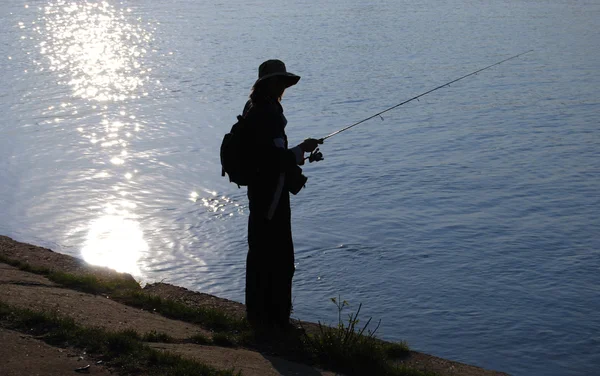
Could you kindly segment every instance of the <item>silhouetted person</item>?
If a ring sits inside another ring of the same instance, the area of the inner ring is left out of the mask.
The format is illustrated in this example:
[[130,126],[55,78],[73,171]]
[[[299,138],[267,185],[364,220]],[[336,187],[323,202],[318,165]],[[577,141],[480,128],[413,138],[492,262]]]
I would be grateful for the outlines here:
[[248,231],[248,239],[249,249],[247,257],[246,280],[246,301],[247,319],[255,326],[288,329],[292,303],[291,299],[292,281],[294,270],[294,252],[291,227],[290,193],[297,194],[307,180],[298,166],[304,163],[304,153],[314,151],[322,140],[307,139],[296,147],[289,149],[285,129],[287,122],[280,103],[285,90],[299,81],[300,77],[286,71],[284,63],[278,60],[267,60],[259,66],[259,77],[253,86],[250,96],[242,115],[252,123],[253,147],[252,159],[257,168],[257,173],[248,186],[248,193],[250,213]]

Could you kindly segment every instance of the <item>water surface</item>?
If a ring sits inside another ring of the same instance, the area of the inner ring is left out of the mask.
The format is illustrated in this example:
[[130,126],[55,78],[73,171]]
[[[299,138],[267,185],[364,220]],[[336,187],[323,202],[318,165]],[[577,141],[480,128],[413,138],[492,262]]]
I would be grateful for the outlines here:
[[405,340],[417,350],[517,375],[591,375],[600,367],[599,187],[600,39],[600,3],[593,1],[330,1],[318,6],[309,1],[241,2],[209,3],[193,1],[2,1],[0,19],[0,111],[0,233],[125,271],[146,282],[161,280],[236,300],[243,301],[247,208],[245,192],[220,177],[219,142],[242,109],[261,61],[278,57],[303,79],[284,96],[290,142],[323,136],[441,84],[525,50],[534,52],[456,83],[334,137],[322,147],[326,160],[303,168],[310,182],[292,202],[297,268],[294,284],[294,315],[305,320],[332,322],[337,316],[329,298],[340,295],[356,308],[362,302],[364,316],[382,320],[380,335],[389,340]]

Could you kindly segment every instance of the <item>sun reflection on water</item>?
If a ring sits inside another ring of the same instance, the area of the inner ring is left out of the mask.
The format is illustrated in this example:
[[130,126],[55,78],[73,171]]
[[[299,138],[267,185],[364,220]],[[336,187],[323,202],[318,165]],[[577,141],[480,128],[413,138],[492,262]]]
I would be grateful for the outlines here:
[[120,272],[125,272],[135,275],[141,275],[139,264],[140,257],[148,252],[148,245],[144,238],[143,232],[139,223],[126,211],[107,210],[106,214],[94,220],[90,223],[82,250],[81,255],[86,262],[95,265],[105,266]]
[[[99,143],[101,155],[108,155],[108,163],[104,163],[107,169],[104,173],[95,175],[99,178],[109,178],[113,176],[122,176],[122,182],[112,187],[115,192],[104,206],[104,210],[99,217],[91,221],[86,229],[87,233],[81,254],[85,261],[95,265],[106,266],[115,270],[141,276],[140,259],[148,253],[149,247],[144,237],[142,228],[134,213],[137,206],[134,200],[135,193],[127,183],[134,182],[138,170],[131,167],[130,154],[127,149],[128,143],[123,137],[122,133],[137,125],[126,120],[113,120],[109,121],[105,119],[101,123],[100,133],[82,134],[94,144]],[[114,196],[121,197],[129,197],[128,201]],[[108,174],[107,170],[113,172],[117,174]]]
[[127,9],[118,9],[106,1],[59,1],[49,2],[43,9],[45,26],[35,28],[44,37],[39,45],[40,51],[50,61],[49,70],[58,72],[62,79],[60,83],[70,85],[76,97],[101,101],[120,101],[147,95],[142,88],[148,80],[151,68],[144,66],[143,58],[148,52],[149,45],[152,40],[152,34],[143,28],[139,23],[129,22],[130,16]]
[[201,194],[196,191],[191,192],[189,198],[193,202],[200,202],[207,212],[218,218],[222,218],[226,216],[232,216],[236,213],[240,214],[244,214],[245,206],[239,203],[233,198],[224,195],[219,197],[218,193],[214,191],[205,190],[206,197],[201,197]]

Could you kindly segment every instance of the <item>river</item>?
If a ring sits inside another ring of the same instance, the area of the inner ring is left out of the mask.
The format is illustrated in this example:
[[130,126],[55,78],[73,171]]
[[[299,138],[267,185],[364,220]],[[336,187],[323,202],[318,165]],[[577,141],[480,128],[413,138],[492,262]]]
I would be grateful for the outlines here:
[[259,1],[128,0],[120,1],[4,0],[0,1],[0,233],[130,273],[143,282],[163,281],[243,302],[248,208],[245,192],[220,176],[219,149],[221,138],[241,112],[262,60],[280,58],[302,79],[283,98],[291,144],[323,136],[451,80],[526,50],[532,52],[450,85],[327,140],[321,148],[326,160],[304,166],[309,183],[292,201],[296,260],[293,317],[332,324],[338,316],[330,297],[342,296],[355,311],[362,302],[361,317],[382,321],[378,334],[388,340],[406,340],[415,350],[517,375],[592,375],[600,368],[600,52],[599,1],[488,0],[424,1],[403,0]]

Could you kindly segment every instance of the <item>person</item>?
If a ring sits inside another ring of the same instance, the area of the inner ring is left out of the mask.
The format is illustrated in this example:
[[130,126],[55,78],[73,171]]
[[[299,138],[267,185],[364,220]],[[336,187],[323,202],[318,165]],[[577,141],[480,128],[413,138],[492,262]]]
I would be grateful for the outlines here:
[[290,193],[297,194],[304,185],[307,179],[299,166],[304,163],[304,153],[312,153],[322,141],[310,138],[295,147],[288,149],[288,142],[285,130],[287,123],[281,102],[284,91],[298,82],[301,77],[287,71],[285,64],[279,60],[268,60],[259,65],[258,78],[254,84],[242,115],[252,123],[252,163],[257,168],[247,190],[249,202],[248,243],[249,247],[246,263],[246,286],[245,295],[247,318],[254,327],[266,328],[289,329],[292,304],[292,280],[294,273],[294,251],[291,226]]

